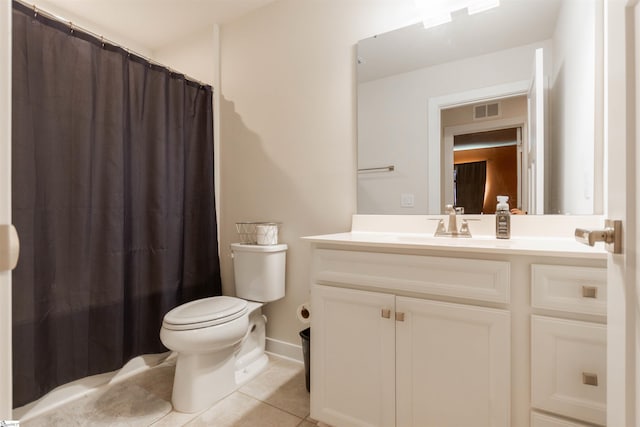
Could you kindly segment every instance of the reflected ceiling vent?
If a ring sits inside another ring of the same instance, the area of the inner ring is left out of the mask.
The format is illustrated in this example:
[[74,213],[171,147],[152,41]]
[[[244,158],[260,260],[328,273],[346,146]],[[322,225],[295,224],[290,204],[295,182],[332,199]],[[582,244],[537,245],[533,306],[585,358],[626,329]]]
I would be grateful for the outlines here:
[[481,120],[499,117],[500,115],[500,102],[494,102],[492,103],[476,105],[473,108],[473,120]]

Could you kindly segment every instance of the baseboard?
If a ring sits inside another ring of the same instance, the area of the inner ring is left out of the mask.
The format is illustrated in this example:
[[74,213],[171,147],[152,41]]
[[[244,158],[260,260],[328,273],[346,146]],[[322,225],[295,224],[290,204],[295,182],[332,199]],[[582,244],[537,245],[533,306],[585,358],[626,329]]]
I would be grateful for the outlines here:
[[271,338],[267,337],[266,340],[266,352],[301,363],[303,363],[303,357],[302,346]]

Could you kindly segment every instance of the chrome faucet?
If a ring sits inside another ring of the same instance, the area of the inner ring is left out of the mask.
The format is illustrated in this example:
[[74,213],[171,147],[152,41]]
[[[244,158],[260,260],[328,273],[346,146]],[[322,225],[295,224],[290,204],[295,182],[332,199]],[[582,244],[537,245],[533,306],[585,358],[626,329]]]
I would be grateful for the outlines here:
[[437,237],[471,237],[471,235],[467,221],[464,219],[461,220],[461,224],[459,230],[457,224],[457,219],[456,210],[451,204],[445,206],[445,213],[448,214],[448,225],[445,226],[444,219],[440,219],[434,236]]

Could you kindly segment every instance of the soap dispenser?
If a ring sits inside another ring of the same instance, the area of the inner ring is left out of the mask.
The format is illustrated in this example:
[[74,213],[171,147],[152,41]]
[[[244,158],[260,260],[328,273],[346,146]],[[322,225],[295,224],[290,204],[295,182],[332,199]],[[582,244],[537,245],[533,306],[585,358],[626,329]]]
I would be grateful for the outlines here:
[[498,202],[496,209],[496,238],[501,239],[510,239],[510,214],[508,202],[509,197],[500,195],[496,197]]

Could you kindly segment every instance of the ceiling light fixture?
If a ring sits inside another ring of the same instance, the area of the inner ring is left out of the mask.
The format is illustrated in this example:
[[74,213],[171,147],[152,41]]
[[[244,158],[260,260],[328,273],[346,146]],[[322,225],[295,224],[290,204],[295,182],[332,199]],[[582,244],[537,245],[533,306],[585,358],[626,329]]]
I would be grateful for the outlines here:
[[419,15],[424,24],[424,28],[429,28],[444,24],[452,21],[452,12],[458,11],[466,8],[469,15],[479,13],[496,7],[500,5],[500,0],[415,0]]
[[470,1],[468,7],[467,5],[468,14],[471,15],[489,10],[496,7],[500,6],[500,0],[473,0],[475,1]]

